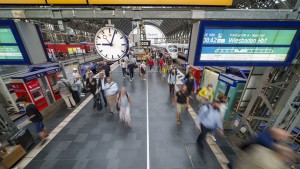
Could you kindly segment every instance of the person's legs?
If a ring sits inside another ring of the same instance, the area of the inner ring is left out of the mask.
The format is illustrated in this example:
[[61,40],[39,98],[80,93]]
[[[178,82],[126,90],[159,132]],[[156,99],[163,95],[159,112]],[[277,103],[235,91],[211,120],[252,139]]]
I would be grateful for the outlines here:
[[101,92],[105,105],[106,107],[107,105],[107,100],[105,95],[105,91],[103,90],[101,90]]
[[91,93],[93,94],[93,98],[94,102],[93,107],[94,109],[96,107],[97,97],[98,97],[95,93]]
[[173,94],[174,94],[174,89],[175,85],[173,84],[171,84],[170,87],[170,93]]
[[180,121],[180,115],[182,108],[182,104],[177,103],[177,107],[176,105],[177,109],[177,123],[179,126],[181,122]]
[[77,84],[77,88],[78,90],[79,96],[81,96],[82,88],[81,84]]
[[125,78],[126,70],[126,68],[122,68],[123,77]]
[[172,84],[169,84],[169,92],[171,95],[172,91]]
[[132,81],[133,77],[133,71],[130,71],[130,78]]
[[111,113],[113,113],[113,103],[112,98],[114,97],[110,96],[107,96],[108,103],[110,108]]
[[125,110],[125,122],[127,123],[128,127],[132,128],[131,127],[131,123],[130,112],[130,108],[128,105]]
[[76,103],[71,94],[70,95],[69,93],[68,98],[71,102],[72,106],[76,106]]
[[214,130],[211,130],[210,135],[209,135],[212,139],[215,143],[216,142],[215,133],[216,133],[216,129],[212,129]]
[[34,122],[34,125],[36,129],[36,131],[38,134],[40,139],[43,140],[47,137],[47,135],[46,130],[42,121],[37,121],[39,122]]
[[124,108],[120,106],[119,117],[121,122],[124,122],[125,120],[125,108]]
[[200,128],[201,126],[201,132],[198,137],[197,139],[197,143],[201,145],[202,145],[202,142],[205,138],[207,134],[207,133],[211,130],[207,128],[201,124]]
[[65,94],[61,94],[61,95],[65,102],[68,108],[71,108],[71,105],[69,99],[68,100],[68,95]]

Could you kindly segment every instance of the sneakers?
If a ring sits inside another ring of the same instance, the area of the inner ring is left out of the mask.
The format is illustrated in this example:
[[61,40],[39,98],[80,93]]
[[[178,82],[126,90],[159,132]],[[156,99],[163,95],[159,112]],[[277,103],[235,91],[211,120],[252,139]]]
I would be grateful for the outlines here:
[[216,142],[216,140],[215,136],[214,136],[210,134],[211,139],[215,142]]
[[70,107],[68,107],[67,110],[72,110],[72,108]]
[[126,78],[124,77],[123,77],[124,79]]
[[129,80],[132,81],[132,79]]

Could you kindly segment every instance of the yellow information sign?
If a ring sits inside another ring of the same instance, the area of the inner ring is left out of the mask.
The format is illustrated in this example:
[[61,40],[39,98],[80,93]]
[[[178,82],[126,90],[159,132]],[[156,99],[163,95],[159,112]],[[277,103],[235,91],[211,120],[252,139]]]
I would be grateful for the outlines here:
[[54,4],[52,5],[59,4],[79,4],[104,5],[198,5],[219,6],[231,6],[233,0],[181,0],[130,0],[126,1],[122,0],[47,0],[47,3],[46,0],[0,0],[0,4],[50,4]]
[[87,4],[87,1],[85,0],[47,0],[47,3],[50,4]]
[[71,55],[73,55],[73,48],[68,48],[68,53]]
[[0,0],[0,4],[46,4],[46,1],[44,0]]
[[120,0],[88,0],[89,4],[96,4],[100,5],[104,4],[119,5],[201,5],[220,6],[231,6],[233,0],[126,0],[128,1]]

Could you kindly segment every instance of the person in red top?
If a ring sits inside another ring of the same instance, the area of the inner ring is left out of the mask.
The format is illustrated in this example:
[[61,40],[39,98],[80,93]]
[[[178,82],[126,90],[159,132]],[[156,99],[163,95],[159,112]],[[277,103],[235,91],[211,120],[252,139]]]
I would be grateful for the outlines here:
[[162,68],[164,64],[164,60],[161,58],[159,62],[159,72],[161,73],[162,72]]
[[154,61],[151,57],[148,62],[149,68],[150,66],[150,71],[153,72]]

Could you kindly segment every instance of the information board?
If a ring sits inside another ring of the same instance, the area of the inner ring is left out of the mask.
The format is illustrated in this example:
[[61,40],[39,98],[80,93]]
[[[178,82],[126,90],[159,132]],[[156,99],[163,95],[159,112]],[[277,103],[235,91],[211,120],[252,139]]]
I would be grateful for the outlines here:
[[27,54],[24,48],[23,44],[15,26],[14,22],[10,20],[9,21],[1,20],[0,21],[0,65],[3,64],[9,64],[13,65],[24,64],[29,64],[29,60],[27,56]]
[[227,66],[233,66],[237,65],[242,66],[286,66],[290,64],[298,51],[300,23],[294,22],[280,22],[266,21],[262,22],[256,21],[204,21],[200,23],[198,37],[195,55],[195,61],[196,65]]

